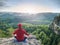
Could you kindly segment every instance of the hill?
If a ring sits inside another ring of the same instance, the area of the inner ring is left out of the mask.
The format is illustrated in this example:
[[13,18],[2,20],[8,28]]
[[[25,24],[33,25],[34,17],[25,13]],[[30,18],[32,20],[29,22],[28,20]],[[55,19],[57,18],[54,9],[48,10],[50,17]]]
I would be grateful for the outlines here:
[[[50,24],[53,19],[56,15],[58,15],[59,13],[38,13],[39,14],[17,13],[17,12],[0,12],[0,22],[2,20],[2,21],[7,21],[9,23],[12,24],[12,23],[19,23],[20,22],[20,23],[31,23],[31,24]],[[8,20],[8,21],[7,20]]]

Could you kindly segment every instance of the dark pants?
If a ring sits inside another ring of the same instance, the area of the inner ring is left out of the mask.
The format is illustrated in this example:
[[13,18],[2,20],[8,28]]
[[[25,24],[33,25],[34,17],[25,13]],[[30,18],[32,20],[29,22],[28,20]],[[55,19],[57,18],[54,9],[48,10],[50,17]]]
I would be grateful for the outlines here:
[[20,41],[16,40],[13,41],[15,42],[26,42],[27,37],[25,37],[24,40]]

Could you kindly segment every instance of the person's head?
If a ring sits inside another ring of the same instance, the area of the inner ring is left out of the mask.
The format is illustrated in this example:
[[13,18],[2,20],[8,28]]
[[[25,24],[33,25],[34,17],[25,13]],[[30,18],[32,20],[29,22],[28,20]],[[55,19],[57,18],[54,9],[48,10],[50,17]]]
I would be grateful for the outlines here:
[[20,28],[22,28],[22,24],[20,23],[18,24],[18,28],[22,29]]

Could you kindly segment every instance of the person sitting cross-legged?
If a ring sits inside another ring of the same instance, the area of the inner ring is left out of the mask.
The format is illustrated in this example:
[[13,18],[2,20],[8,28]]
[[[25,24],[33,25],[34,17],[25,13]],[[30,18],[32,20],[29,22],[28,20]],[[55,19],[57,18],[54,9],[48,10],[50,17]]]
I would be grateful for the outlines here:
[[26,31],[26,30],[22,28],[22,24],[18,24],[18,28],[14,30],[16,31],[13,32],[13,36],[14,34],[17,41],[18,42],[25,42],[27,37],[23,36],[25,35],[29,36],[29,35]]

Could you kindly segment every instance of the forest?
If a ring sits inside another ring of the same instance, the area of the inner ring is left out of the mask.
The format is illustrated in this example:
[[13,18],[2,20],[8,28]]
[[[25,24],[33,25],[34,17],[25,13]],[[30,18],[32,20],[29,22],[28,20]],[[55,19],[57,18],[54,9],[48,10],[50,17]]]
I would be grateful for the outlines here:
[[[49,27],[49,25],[43,24],[38,24],[40,25],[28,23],[21,23],[23,24],[23,28],[30,34],[35,35],[37,40],[41,40],[42,45],[60,45],[60,35],[55,34]],[[5,20],[5,21],[0,18],[0,38],[7,38],[12,37],[13,32],[17,27],[17,23],[14,23],[10,24],[9,19]]]
[[[36,39],[41,40],[43,45],[60,45],[59,42],[60,44],[60,36],[55,34],[52,30],[50,30],[48,25],[37,25],[27,24],[23,23],[23,28],[28,32],[34,35],[36,35]],[[12,37],[12,34],[14,30],[15,28],[16,30],[17,26],[13,27],[15,26],[8,26],[8,24],[1,24],[0,22],[0,37],[3,37],[1,38],[6,37],[4,38]],[[3,30],[3,31],[2,32],[2,30]]]

